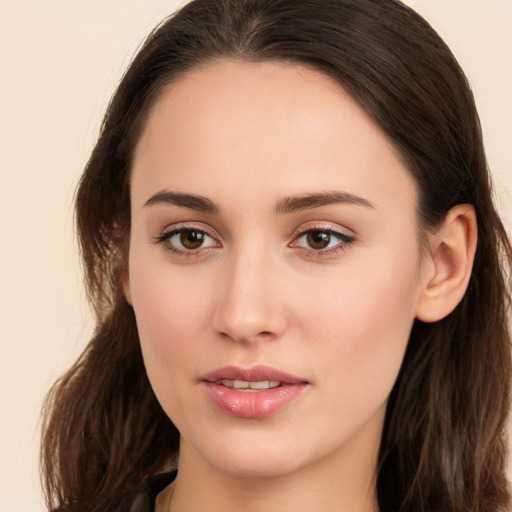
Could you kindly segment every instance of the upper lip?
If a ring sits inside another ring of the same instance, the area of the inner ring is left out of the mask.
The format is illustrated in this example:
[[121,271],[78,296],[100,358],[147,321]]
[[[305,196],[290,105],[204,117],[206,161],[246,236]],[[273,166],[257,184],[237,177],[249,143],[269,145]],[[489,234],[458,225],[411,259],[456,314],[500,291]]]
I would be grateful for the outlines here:
[[285,384],[296,384],[308,382],[306,379],[296,376],[275,368],[261,365],[245,368],[234,366],[226,366],[212,371],[203,376],[201,380],[213,383],[224,379],[231,380],[238,380],[251,382],[270,381],[278,381]]

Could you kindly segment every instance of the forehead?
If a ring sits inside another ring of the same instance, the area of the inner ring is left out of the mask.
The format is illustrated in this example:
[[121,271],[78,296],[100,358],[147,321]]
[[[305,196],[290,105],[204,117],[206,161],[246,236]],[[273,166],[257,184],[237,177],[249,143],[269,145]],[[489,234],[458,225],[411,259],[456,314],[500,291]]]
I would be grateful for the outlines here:
[[377,204],[376,198],[385,196],[411,205],[415,204],[415,187],[411,177],[387,137],[341,86],[320,72],[304,66],[278,62],[251,63],[234,61],[219,61],[194,70],[167,87],[151,110],[135,153],[132,180],[132,191],[135,196],[147,196],[163,188],[193,188],[192,192],[208,196],[231,189],[239,195],[243,192],[265,190],[268,196],[307,192],[312,190],[340,188],[361,196],[374,196],[368,199]]

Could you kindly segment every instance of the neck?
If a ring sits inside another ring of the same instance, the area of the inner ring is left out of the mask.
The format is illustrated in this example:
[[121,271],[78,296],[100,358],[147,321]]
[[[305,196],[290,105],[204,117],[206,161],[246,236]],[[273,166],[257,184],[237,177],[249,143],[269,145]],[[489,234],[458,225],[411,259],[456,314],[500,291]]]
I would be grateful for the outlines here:
[[174,487],[169,512],[224,512],[228,510],[243,510],[247,512],[312,512],[376,512],[375,479],[378,443],[368,444],[368,438],[364,435],[359,443],[356,439],[336,451],[286,474],[268,475],[241,475],[216,467],[200,456],[190,444],[182,440],[177,478]]

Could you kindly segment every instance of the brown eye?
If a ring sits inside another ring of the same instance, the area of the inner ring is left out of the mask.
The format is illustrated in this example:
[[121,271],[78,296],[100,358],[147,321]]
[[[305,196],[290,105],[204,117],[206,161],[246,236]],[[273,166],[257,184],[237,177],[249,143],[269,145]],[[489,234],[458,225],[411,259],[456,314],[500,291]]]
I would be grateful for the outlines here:
[[201,254],[204,249],[218,248],[222,245],[212,236],[203,230],[192,228],[180,228],[163,233],[155,238],[155,243],[159,244],[166,250],[176,254],[185,255],[196,255]]
[[199,249],[203,244],[207,235],[204,232],[195,230],[182,230],[179,237],[181,245],[186,249],[190,250]]
[[318,253],[318,256],[324,256],[332,253],[336,253],[345,249],[355,241],[354,237],[343,232],[331,229],[323,229],[319,228],[305,230],[297,236],[295,240],[289,245],[292,247],[296,247],[308,250],[310,254]]
[[331,235],[329,232],[316,230],[310,230],[306,235],[306,240],[308,245],[313,249],[319,250],[324,249],[329,246],[331,239]]

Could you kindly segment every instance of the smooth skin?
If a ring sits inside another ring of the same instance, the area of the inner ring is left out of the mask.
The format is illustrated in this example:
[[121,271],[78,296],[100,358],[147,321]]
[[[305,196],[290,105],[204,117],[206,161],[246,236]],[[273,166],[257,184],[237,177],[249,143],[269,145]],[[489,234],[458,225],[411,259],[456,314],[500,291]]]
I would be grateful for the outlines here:
[[[383,133],[341,87],[315,70],[288,63],[251,63],[222,60],[197,69],[168,86],[152,110],[137,147],[131,177],[132,222],[125,296],[134,307],[147,373],[161,405],[181,433],[179,474],[174,486],[160,496],[157,508],[174,512],[234,511],[257,512],[344,512],[375,511],[375,466],[388,396],[397,377],[414,318],[433,322],[448,314],[462,298],[468,282],[476,244],[476,222],[473,208],[464,204],[453,209],[438,232],[427,235],[428,247],[421,249],[416,209],[418,196],[414,180]],[[237,418],[220,411],[206,395],[201,376],[226,364],[240,366],[269,365],[305,379],[309,384],[301,396],[276,414],[263,418]]]

